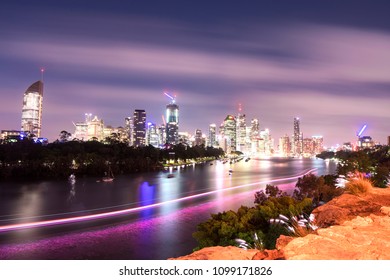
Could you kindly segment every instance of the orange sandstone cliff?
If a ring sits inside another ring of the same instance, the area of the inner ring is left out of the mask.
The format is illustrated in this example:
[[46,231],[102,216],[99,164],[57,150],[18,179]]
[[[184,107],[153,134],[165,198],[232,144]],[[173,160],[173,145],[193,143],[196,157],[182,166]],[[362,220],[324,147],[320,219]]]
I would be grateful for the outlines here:
[[255,250],[244,250],[233,246],[225,247],[214,247],[204,248],[189,255],[177,258],[181,260],[248,260],[269,259],[332,260],[367,260],[380,259],[390,260],[390,188],[384,189],[375,188],[368,193],[362,196],[351,195],[346,193],[317,208],[313,212],[316,218],[315,222],[320,228],[313,234],[296,238],[282,236],[278,239],[275,250],[266,250],[262,252]]

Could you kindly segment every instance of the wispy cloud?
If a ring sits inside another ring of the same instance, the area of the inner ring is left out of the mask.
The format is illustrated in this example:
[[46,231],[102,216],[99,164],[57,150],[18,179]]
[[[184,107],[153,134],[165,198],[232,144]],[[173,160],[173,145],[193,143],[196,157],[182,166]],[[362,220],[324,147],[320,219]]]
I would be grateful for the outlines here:
[[[65,21],[69,14],[58,14],[59,20],[56,26],[43,28],[38,32],[13,30],[18,36],[7,33],[0,46],[0,60],[12,60],[25,64],[47,65],[52,73],[52,79],[47,82],[47,89],[45,114],[55,116],[61,111],[64,119],[74,120],[76,115],[91,109],[122,125],[123,118],[135,107],[142,106],[150,108],[151,116],[157,120],[164,109],[164,101],[156,99],[163,90],[177,90],[182,108],[195,107],[191,111],[192,119],[182,120],[182,124],[191,122],[194,126],[206,128],[209,123],[222,121],[221,116],[235,112],[235,103],[242,102],[249,118],[256,117],[266,120],[282,135],[291,129],[280,124],[283,119],[290,123],[290,117],[298,113],[323,118],[358,118],[363,107],[365,118],[382,118],[388,115],[386,106],[389,102],[388,88],[390,84],[390,34],[382,31],[332,25],[322,25],[296,21],[292,22],[274,23],[245,22],[215,25],[206,30],[201,29],[202,24],[192,25],[178,21],[135,17],[130,18],[109,16],[99,19],[98,15],[76,15],[71,23]],[[188,112],[183,111],[183,117],[191,118]],[[55,126],[47,116],[47,125]],[[112,30],[121,31],[111,34]]]

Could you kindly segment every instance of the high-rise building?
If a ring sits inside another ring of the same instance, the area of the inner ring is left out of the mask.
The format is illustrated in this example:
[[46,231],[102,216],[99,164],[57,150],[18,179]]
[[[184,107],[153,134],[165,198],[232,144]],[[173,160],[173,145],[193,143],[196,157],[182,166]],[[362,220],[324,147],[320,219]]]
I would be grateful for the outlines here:
[[179,139],[178,135],[179,125],[179,106],[175,103],[175,99],[172,98],[170,104],[166,105],[166,142],[173,145],[177,144]]
[[223,146],[225,150],[225,152],[229,153],[236,150],[236,120],[234,116],[230,115],[228,115],[225,119],[223,123],[222,137],[222,141],[225,142]]
[[375,146],[375,144],[373,140],[370,136],[361,136],[363,137],[359,137],[358,142],[358,147],[362,149],[369,148],[371,148]]
[[216,137],[216,124],[211,124],[209,125],[209,129],[208,146],[211,147],[215,147],[217,146]]
[[165,145],[163,144],[167,143],[166,138],[166,125],[163,125],[163,124],[158,128],[159,140],[160,146]]
[[259,127],[259,120],[256,118],[255,118],[251,120],[251,125],[250,138],[251,142],[254,138],[255,139],[259,137],[260,128]]
[[158,130],[155,124],[150,122],[148,122],[146,136],[146,145],[152,145],[153,147],[158,148],[160,143],[159,141],[159,137]]
[[295,117],[294,120],[294,124],[293,143],[293,155],[296,156],[300,156],[302,155],[303,147],[303,135],[300,131],[300,119],[297,117]]
[[313,152],[314,152],[313,156],[322,153],[324,149],[323,140],[323,136],[312,136],[313,144],[314,148]]
[[196,129],[195,134],[195,146],[201,146],[203,143],[202,131],[200,129]]
[[242,114],[241,109],[241,103],[239,107],[239,112],[236,118],[236,150],[238,151],[245,152],[246,142],[246,118],[245,114]]
[[257,153],[258,153],[265,156],[269,156],[272,154],[273,148],[273,140],[271,137],[270,132],[268,128],[265,129],[260,131],[260,132],[257,149]]
[[134,138],[133,146],[140,147],[145,146],[146,128],[146,114],[145,110],[140,110],[138,109],[134,111],[133,118],[134,131],[133,132],[133,140]]
[[304,138],[302,142],[303,142],[303,148],[302,153],[304,157],[309,157],[313,155],[314,153],[314,142],[312,138]]
[[133,142],[133,132],[134,128],[133,121],[132,117],[126,117],[125,120],[125,132],[127,139],[128,143],[132,144]]
[[88,122],[88,127],[87,136],[88,140],[92,139],[95,140],[100,141],[104,139],[104,123],[102,119],[98,119],[98,117],[96,116]]
[[284,136],[280,137],[279,142],[279,152],[281,156],[286,157],[290,156],[291,152],[291,144],[289,136],[287,134]]
[[21,131],[27,132],[36,136],[37,137],[41,137],[42,119],[42,114],[43,92],[43,83],[41,80],[32,84],[25,92],[23,98],[23,102],[21,124]]
[[181,144],[188,147],[192,147],[194,141],[194,137],[187,132],[179,132],[178,135],[178,144]]

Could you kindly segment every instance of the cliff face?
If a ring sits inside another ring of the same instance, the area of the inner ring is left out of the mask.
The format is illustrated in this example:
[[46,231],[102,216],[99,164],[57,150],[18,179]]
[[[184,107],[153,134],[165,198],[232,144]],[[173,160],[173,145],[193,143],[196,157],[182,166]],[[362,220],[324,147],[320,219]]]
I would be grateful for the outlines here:
[[316,217],[315,223],[321,227],[315,234],[310,234],[304,237],[294,238],[282,236],[278,239],[277,246],[277,250],[266,250],[263,252],[252,250],[245,251],[236,247],[217,247],[205,248],[190,255],[178,258],[178,259],[225,260],[272,259],[303,259],[307,260],[322,259],[340,259],[355,260],[362,259],[366,260],[373,259],[383,259],[390,260],[390,188],[386,189],[375,189],[363,196],[357,196],[349,194],[344,194],[334,199],[328,203],[319,207],[313,211]]

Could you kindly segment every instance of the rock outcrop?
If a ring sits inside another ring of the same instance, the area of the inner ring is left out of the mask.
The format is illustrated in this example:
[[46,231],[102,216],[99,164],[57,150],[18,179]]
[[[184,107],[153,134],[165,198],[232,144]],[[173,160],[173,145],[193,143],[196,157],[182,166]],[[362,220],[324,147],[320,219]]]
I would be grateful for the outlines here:
[[251,260],[259,251],[254,249],[244,250],[240,248],[232,246],[225,247],[219,246],[214,247],[207,247],[193,253],[189,255],[176,258],[174,260]]
[[320,226],[316,233],[297,238],[282,236],[277,241],[277,249],[260,251],[252,250],[244,250],[234,247],[215,247],[205,248],[190,255],[178,258],[179,259],[212,260],[235,260],[288,259],[311,260],[325,259],[348,260],[365,260],[380,259],[390,260],[390,189],[375,189],[363,196],[357,196],[349,194],[344,194],[321,206],[313,211],[316,217],[316,224]]

